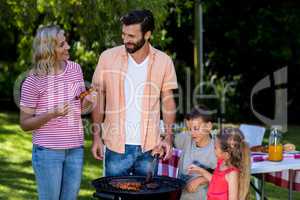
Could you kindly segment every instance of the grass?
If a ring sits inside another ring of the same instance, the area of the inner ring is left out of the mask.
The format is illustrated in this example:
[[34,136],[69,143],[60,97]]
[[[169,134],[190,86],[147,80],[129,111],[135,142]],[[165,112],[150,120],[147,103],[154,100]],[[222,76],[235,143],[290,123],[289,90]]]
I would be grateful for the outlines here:
[[[36,185],[31,163],[31,151],[32,145],[30,132],[26,133],[22,131],[18,124],[18,117],[16,113],[0,113],[0,190],[0,199],[10,200],[37,199]],[[93,159],[90,152],[91,142],[90,134],[86,134],[85,148],[85,157],[84,168],[80,191],[78,200],[85,200],[90,199],[94,191],[90,183],[94,179],[100,177],[102,174],[102,163]]]
[[[31,134],[23,132],[18,125],[18,117],[17,113],[0,113],[0,193],[0,199],[10,200],[37,199],[37,195],[35,181],[31,163],[31,150],[32,146],[31,141]],[[102,163],[93,159],[90,152],[91,142],[89,131],[86,131],[85,138],[85,159],[84,168],[80,192],[78,200],[85,200],[90,199],[94,191],[92,186],[90,185],[90,181],[101,176],[102,174]],[[272,200],[278,200],[287,199],[288,192],[286,189],[280,188],[271,184],[267,183],[265,190],[267,196]],[[300,133],[300,126],[290,126],[288,133],[284,135],[284,141],[292,143],[296,145],[298,150],[300,150],[300,138],[297,133]],[[294,192],[294,200],[300,200],[300,192]],[[252,195],[252,199],[254,199],[254,195]]]

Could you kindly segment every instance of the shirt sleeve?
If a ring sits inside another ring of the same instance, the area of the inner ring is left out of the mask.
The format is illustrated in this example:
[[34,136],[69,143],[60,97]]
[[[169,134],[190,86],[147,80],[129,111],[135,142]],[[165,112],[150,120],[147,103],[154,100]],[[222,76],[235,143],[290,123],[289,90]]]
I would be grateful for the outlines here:
[[39,96],[38,89],[37,91],[36,85],[38,85],[37,80],[31,77],[27,77],[29,78],[26,78],[22,85],[21,90],[20,106],[22,106],[32,108],[36,108],[38,102]]
[[166,70],[164,76],[163,82],[162,91],[166,91],[172,89],[177,89],[178,87],[177,83],[177,79],[174,64],[170,57],[167,62]]
[[98,91],[105,92],[105,88],[104,73],[105,70],[104,69],[105,64],[104,57],[103,53],[102,53],[99,58],[98,63],[96,67],[95,71],[93,75],[92,82],[92,86],[96,88]]
[[187,133],[183,132],[181,133],[179,133],[174,135],[174,144],[175,148],[184,149],[185,149],[186,144],[185,146],[185,144],[187,139]]

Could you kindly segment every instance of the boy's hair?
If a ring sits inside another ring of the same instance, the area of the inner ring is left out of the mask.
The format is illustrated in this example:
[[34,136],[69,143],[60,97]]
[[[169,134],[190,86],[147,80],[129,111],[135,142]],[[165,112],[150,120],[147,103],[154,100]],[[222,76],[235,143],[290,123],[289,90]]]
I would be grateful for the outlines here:
[[204,105],[200,105],[195,107],[190,111],[190,112],[185,115],[185,119],[188,120],[197,119],[195,118],[200,118],[205,122],[211,122],[212,120],[212,115],[209,109]]
[[125,25],[141,24],[141,30],[144,35],[147,31],[151,31],[151,34],[153,31],[155,26],[154,25],[154,18],[152,12],[144,9],[145,10],[134,10],[121,17],[120,21]]
[[250,183],[250,165],[251,167],[250,151],[249,147],[247,143],[245,140],[243,133],[237,128],[224,128],[217,136],[220,142],[221,148],[222,151],[228,153],[230,157],[229,160],[230,164],[239,169],[240,170],[239,177],[239,199],[243,200],[248,198],[249,189]]

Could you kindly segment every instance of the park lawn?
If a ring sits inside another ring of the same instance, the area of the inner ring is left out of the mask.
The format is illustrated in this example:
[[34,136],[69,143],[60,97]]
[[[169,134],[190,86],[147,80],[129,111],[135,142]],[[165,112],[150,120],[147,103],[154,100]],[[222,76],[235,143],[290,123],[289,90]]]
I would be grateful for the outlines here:
[[[31,139],[31,134],[23,132],[18,124],[19,119],[17,113],[0,113],[0,190],[0,199],[11,200],[37,199],[37,195],[34,175],[31,164],[31,150],[32,146]],[[83,200],[91,199],[94,190],[90,183],[94,179],[100,177],[102,174],[102,163],[93,159],[90,152],[91,142],[91,138],[90,134],[85,134],[86,141],[85,142],[86,149],[85,150],[85,155],[84,168],[81,185],[80,194],[78,199]]]
[[[34,179],[34,176],[31,165],[31,134],[23,132],[18,125],[18,117],[17,113],[0,113],[0,193],[0,199],[11,200],[37,199],[36,187]],[[101,176],[102,172],[102,163],[94,160],[91,155],[90,151],[91,141],[91,136],[89,130],[86,128],[85,140],[85,159],[84,168],[79,198],[80,200],[91,199],[93,191],[94,191],[89,181]],[[278,200],[287,199],[288,191],[283,189],[268,183],[266,185],[266,195],[272,200]],[[284,137],[285,142],[290,142],[296,145],[298,150],[300,150],[300,137],[298,136],[300,132],[300,126],[290,126],[288,133]],[[300,200],[300,192],[294,192],[294,200]],[[254,199],[253,191],[251,199]]]

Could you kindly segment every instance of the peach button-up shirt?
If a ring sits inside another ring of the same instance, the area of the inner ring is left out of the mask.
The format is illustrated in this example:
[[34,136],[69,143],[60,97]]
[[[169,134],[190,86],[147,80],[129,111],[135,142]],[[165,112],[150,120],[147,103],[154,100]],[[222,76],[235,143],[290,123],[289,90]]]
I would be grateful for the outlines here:
[[[99,91],[101,90],[105,95],[105,116],[102,128],[102,138],[107,148],[118,153],[125,153],[125,116],[126,111],[125,98],[125,91],[124,87],[127,69],[128,69],[128,55],[124,45],[122,45],[105,51],[101,54],[93,77],[93,85]],[[144,86],[144,93],[142,97],[141,120],[141,145],[143,152],[151,150],[160,142],[160,129],[159,125],[160,119],[160,98],[161,92],[168,90],[177,88],[177,80],[174,66],[170,57],[166,54],[150,46],[148,67],[147,68],[147,77]]]

